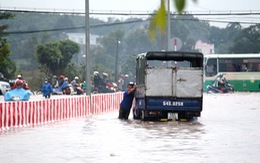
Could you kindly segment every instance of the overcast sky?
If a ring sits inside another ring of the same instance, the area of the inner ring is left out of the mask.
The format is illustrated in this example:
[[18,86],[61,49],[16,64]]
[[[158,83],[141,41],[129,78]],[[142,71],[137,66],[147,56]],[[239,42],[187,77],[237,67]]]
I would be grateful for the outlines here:
[[[185,10],[194,12],[199,11],[229,11],[233,12],[244,11],[251,11],[260,12],[260,0],[197,0],[197,3],[195,3],[191,0],[186,0],[187,4]],[[85,5],[85,0],[1,0],[0,5],[2,8],[9,7],[7,8],[26,9],[47,9],[56,10],[65,9],[70,11],[74,10],[78,10],[84,13]],[[108,10],[115,11],[113,12],[120,11],[151,11],[156,10],[159,6],[161,0],[89,0],[90,6],[90,10],[94,10],[94,12]],[[249,18],[244,16],[244,17],[239,19],[239,21],[256,21],[254,20],[248,20]],[[172,7],[171,11],[175,11],[175,6],[171,4]],[[258,21],[260,21],[259,16],[258,17]],[[174,1],[171,0],[171,3]]]
[[[188,4],[186,10],[196,11],[218,10],[260,10],[260,0],[196,0],[199,2],[195,3],[191,0],[187,0]],[[149,10],[150,11],[156,9],[160,5],[160,0],[89,0],[90,6],[90,10],[135,10],[145,11]],[[38,8],[59,9],[77,9],[84,10],[85,4],[85,0],[0,0],[1,7],[32,8]]]

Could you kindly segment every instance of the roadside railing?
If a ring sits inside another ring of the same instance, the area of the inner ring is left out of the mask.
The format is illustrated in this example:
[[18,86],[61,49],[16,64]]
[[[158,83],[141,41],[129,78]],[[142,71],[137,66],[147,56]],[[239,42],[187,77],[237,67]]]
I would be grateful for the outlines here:
[[99,94],[91,95],[91,106],[90,103],[90,96],[69,96],[65,98],[55,99],[50,99],[35,101],[28,101],[6,102],[0,102],[0,131],[4,131],[14,127],[25,127],[38,125],[42,125],[48,123],[53,123],[57,121],[74,118],[82,117],[86,117],[90,115],[111,112],[119,109],[119,104],[123,97],[123,93],[119,92],[118,93],[104,94]]

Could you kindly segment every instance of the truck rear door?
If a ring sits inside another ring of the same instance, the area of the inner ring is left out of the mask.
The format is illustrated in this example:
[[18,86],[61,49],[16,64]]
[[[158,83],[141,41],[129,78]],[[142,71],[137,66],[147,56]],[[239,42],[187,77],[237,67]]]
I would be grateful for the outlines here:
[[157,69],[146,69],[146,96],[150,96],[152,97],[157,96],[161,97],[166,96],[172,96],[173,88],[173,81],[172,83],[173,78],[172,69],[169,68],[165,69],[159,68],[155,68]]
[[202,69],[195,68],[191,68],[185,69],[186,68],[181,68],[177,70],[176,87],[176,96],[180,98],[189,97],[202,97],[203,81],[203,73]]

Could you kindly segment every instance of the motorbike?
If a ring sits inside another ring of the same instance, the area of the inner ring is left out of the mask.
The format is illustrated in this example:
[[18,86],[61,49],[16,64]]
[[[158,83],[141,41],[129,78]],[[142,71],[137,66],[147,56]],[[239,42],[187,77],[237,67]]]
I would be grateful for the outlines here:
[[234,92],[234,88],[232,84],[229,83],[226,79],[227,78],[224,78],[222,79],[224,84],[223,85],[222,87],[214,87],[213,84],[214,83],[213,81],[212,85],[207,85],[207,93],[232,93]]
[[95,94],[100,93],[110,93],[117,92],[118,90],[117,84],[113,82],[109,82],[110,81],[106,82],[107,83],[101,85],[97,85],[92,88],[91,92]]
[[74,91],[71,85],[70,84],[68,85],[63,88],[59,87],[61,88],[55,88],[53,91],[53,95],[64,95],[62,94],[66,95],[70,95],[72,91],[73,92]]
[[110,91],[107,92],[117,92],[118,90],[117,84],[113,82],[107,82],[106,84],[106,88]]
[[78,85],[75,85],[73,92],[71,92],[71,94],[76,95],[83,95],[84,94],[84,90]]

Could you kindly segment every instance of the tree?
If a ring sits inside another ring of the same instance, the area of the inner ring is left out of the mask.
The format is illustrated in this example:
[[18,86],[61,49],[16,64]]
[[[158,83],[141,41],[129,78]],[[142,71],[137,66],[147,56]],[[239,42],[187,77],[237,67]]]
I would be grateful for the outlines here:
[[[15,65],[11,60],[9,57],[11,56],[11,51],[9,50],[10,46],[7,42],[4,32],[8,27],[7,25],[0,25],[0,71],[8,78],[9,78],[13,77],[16,70],[16,66]],[[14,17],[14,15],[10,13],[2,13],[1,11],[0,16],[0,20],[5,19],[10,19]]]
[[[136,54],[147,51],[156,50],[160,50],[160,43],[156,44],[156,42],[151,42],[150,38],[149,40],[149,36],[148,31],[142,28],[138,28],[140,29],[132,30],[125,36],[124,42],[122,42],[124,46],[124,50],[127,55],[130,54]],[[156,41],[159,42],[159,41],[160,40]],[[124,57],[126,57],[125,55]]]
[[253,25],[249,27],[242,30],[237,36],[234,40],[234,45],[230,48],[230,52],[233,53],[259,53],[260,51],[260,24],[256,24],[258,25]]
[[135,77],[136,73],[136,55],[129,55],[126,60],[123,67],[122,66],[122,70],[121,73],[124,74],[129,74],[131,78]]
[[74,54],[78,53],[80,49],[78,44],[70,40],[65,40],[63,41],[52,41],[47,43],[43,45],[39,45],[37,48],[37,56],[39,63],[43,66],[47,66],[45,67],[49,70],[48,71],[46,75],[55,74],[62,74],[67,66],[70,62]]
[[[101,52],[98,54],[96,54],[96,58],[97,57],[101,58],[99,57],[103,56],[99,62],[103,62],[105,67],[109,70],[112,71],[115,69],[116,57],[117,43],[119,47],[121,46],[120,44],[122,42],[123,38],[125,32],[124,31],[120,29],[116,29],[108,35],[104,37],[100,40],[102,47],[102,49],[97,49],[99,50],[95,52]],[[119,43],[116,41],[120,41],[120,43]]]

